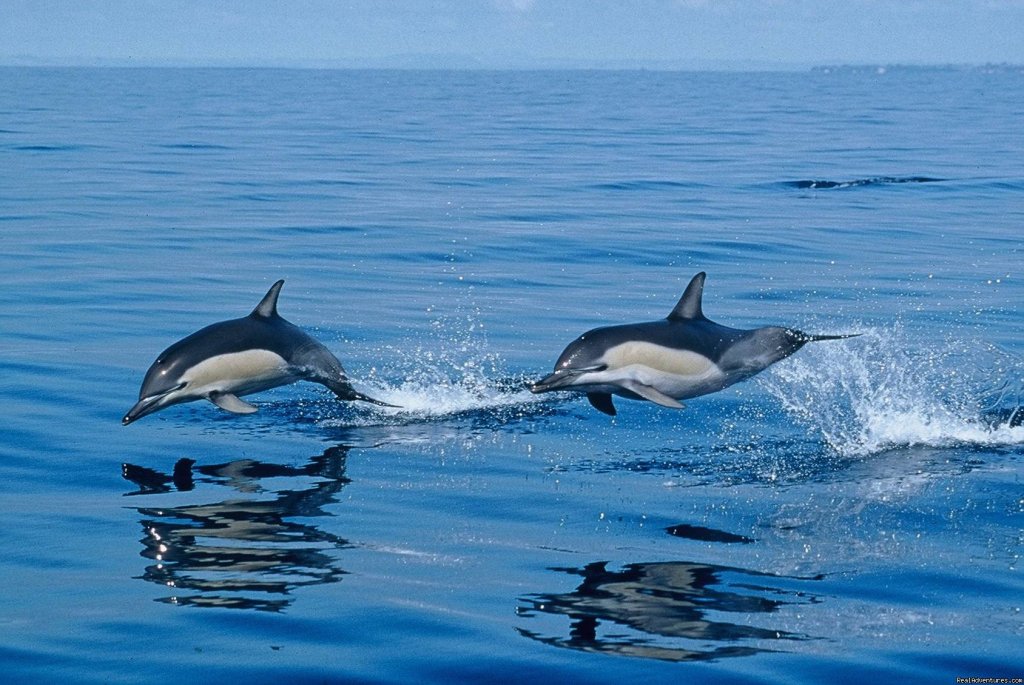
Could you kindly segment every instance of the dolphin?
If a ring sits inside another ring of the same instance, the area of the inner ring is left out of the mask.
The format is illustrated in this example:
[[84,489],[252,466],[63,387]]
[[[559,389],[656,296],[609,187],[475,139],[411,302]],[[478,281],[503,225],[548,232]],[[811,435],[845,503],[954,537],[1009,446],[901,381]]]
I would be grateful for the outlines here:
[[146,374],[139,393],[139,400],[121,420],[125,426],[143,417],[172,405],[206,398],[222,409],[237,414],[252,414],[258,409],[238,397],[303,380],[310,381],[326,386],[341,400],[358,400],[384,406],[392,406],[357,392],[351,385],[340,362],[326,347],[277,313],[277,302],[284,280],[277,280],[249,316],[212,324],[171,345],[159,355]]
[[585,333],[568,345],[556,362],[554,372],[529,387],[533,393],[563,390],[585,393],[591,405],[605,414],[616,416],[612,395],[653,402],[662,406],[678,409],[685,407],[680,400],[712,393],[749,378],[794,353],[809,342],[848,338],[854,335],[812,335],[793,329],[773,326],[747,330],[730,328],[709,320],[703,315],[702,298],[706,272],[699,272],[691,281],[673,310],[664,320],[597,328]]

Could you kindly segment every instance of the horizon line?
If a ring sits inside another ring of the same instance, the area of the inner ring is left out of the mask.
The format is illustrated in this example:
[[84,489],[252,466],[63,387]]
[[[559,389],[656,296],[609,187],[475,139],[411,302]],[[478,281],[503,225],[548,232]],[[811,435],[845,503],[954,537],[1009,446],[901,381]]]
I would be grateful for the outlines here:
[[1004,61],[1000,62],[825,61],[791,62],[769,62],[754,60],[683,60],[668,62],[650,62],[643,60],[563,60],[505,63],[470,63],[440,59],[373,59],[276,59],[260,60],[238,59],[214,59],[196,60],[169,58],[165,59],[103,58],[42,59],[0,55],[0,69],[250,69],[314,71],[483,72],[557,72],[580,71],[607,72],[798,72],[835,70],[846,71],[931,70],[979,70],[1024,71],[1024,63]]
[[483,62],[471,56],[459,55],[428,54],[424,55],[397,55],[380,58],[300,59],[245,59],[125,58],[72,57],[63,59],[43,58],[26,55],[0,56],[0,67],[7,68],[207,68],[387,71],[662,71],[720,71],[787,72],[817,70],[972,69],[1024,70],[1024,64],[1009,62],[911,62],[815,61],[781,62],[721,59],[639,60],[541,59],[526,58],[518,60]]

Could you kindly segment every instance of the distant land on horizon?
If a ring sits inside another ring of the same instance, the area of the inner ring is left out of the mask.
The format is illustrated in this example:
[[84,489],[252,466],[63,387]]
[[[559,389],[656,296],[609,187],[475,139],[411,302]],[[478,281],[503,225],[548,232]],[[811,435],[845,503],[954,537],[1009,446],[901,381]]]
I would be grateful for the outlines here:
[[548,59],[511,55],[483,58],[467,54],[432,53],[428,54],[400,54],[377,58],[311,59],[270,59],[262,60],[240,59],[194,59],[180,58],[154,59],[75,57],[58,60],[28,55],[0,55],[0,66],[6,67],[185,68],[279,68],[339,70],[359,70],[552,71],[591,70],[602,71],[713,71],[739,72],[804,71],[884,72],[891,70],[951,70],[1024,71],[1024,65],[1008,63],[865,63],[837,64],[821,62],[775,62],[744,60],[593,60],[556,58]]

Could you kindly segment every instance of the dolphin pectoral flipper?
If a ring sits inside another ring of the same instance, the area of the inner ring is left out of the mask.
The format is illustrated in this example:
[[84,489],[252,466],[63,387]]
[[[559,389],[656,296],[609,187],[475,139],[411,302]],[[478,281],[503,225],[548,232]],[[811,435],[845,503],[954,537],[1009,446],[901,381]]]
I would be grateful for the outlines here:
[[668,396],[651,386],[633,380],[629,380],[622,383],[624,388],[650,401],[665,407],[679,409],[683,409],[684,405],[673,398]]
[[208,398],[214,404],[222,409],[235,414],[250,414],[258,411],[257,407],[242,400],[234,394],[228,393],[211,393]]
[[586,394],[587,399],[593,407],[606,414],[612,416],[616,416],[617,412],[612,400],[612,396],[607,393],[600,393],[592,392]]

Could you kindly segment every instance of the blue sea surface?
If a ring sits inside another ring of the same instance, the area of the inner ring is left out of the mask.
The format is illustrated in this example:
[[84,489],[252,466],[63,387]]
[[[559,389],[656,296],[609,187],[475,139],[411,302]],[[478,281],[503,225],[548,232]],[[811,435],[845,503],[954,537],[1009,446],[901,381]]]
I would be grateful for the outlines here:
[[[0,668],[5,682],[134,683],[424,682],[955,682],[958,677],[1024,677],[1024,309],[1024,72],[1011,69],[847,69],[786,73],[510,72],[0,68],[0,403]],[[739,328],[784,324],[815,333],[861,333],[856,339],[814,343],[750,381],[688,402],[683,411],[622,399],[613,420],[571,394],[531,395],[526,385],[548,373],[564,346],[589,327],[663,318],[698,271],[708,272],[703,311],[713,320]],[[204,401],[175,406],[122,428],[147,367],[166,346],[209,323],[245,315],[283,277],[280,314],[319,338],[342,360],[357,389],[403,408],[337,402],[323,387],[303,382],[252,396],[259,413],[235,417]]]

